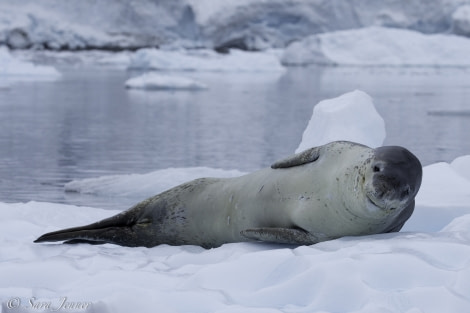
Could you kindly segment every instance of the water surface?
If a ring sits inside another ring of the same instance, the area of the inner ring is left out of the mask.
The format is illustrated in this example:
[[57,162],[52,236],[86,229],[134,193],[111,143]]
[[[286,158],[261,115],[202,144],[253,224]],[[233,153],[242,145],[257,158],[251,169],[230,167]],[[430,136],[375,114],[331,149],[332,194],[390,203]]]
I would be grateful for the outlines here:
[[455,157],[470,153],[470,113],[470,70],[457,68],[292,68],[283,73],[183,73],[207,84],[210,89],[196,92],[146,91],[127,90],[123,87],[126,79],[137,74],[122,70],[95,66],[81,67],[63,65],[59,67],[63,78],[54,82],[16,82],[8,90],[0,89],[0,202],[13,202],[34,200],[77,204],[101,207],[114,207],[113,201],[99,200],[91,196],[65,193],[63,187],[66,182],[77,179],[115,174],[142,173],[170,167],[203,166],[250,171],[270,165],[274,161],[290,154],[297,148],[316,102],[356,89],[361,89],[371,95],[378,110],[385,120],[387,133],[385,144],[396,144],[406,146],[419,157],[424,165],[440,161],[452,161]]

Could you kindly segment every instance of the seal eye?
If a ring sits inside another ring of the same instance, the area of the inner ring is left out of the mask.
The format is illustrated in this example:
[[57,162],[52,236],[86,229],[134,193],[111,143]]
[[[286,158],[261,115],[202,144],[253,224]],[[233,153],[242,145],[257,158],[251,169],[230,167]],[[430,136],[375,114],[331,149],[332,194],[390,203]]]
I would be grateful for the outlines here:
[[381,170],[379,166],[375,165],[374,167],[373,165],[373,172],[380,172]]

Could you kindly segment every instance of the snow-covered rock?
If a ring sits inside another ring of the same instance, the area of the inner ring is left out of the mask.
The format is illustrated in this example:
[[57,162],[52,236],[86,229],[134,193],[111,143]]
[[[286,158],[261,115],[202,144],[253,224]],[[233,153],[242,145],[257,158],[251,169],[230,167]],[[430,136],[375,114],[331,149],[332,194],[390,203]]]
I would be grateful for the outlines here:
[[[0,47],[0,85],[2,80],[54,80],[60,78],[61,76],[60,72],[55,69],[54,67],[41,65],[36,65],[32,63],[28,62],[22,61],[12,55],[6,47]],[[4,86],[9,86],[6,82]]]
[[133,89],[156,90],[196,90],[207,89],[206,85],[189,78],[177,76],[164,75],[156,73],[146,73],[139,76],[128,79],[125,83],[125,87]]
[[141,49],[131,56],[130,69],[160,70],[173,71],[215,71],[254,72],[277,72],[285,70],[279,60],[277,51],[259,52],[246,52],[238,50],[232,50],[227,54],[220,54],[211,50],[191,50],[169,51],[154,49]]
[[369,66],[470,66],[470,39],[461,36],[437,34],[433,35],[425,35],[421,33],[407,30],[378,27],[370,27],[359,29],[342,31],[313,35],[301,41],[293,43],[287,47],[282,59],[283,65],[306,65],[311,64]]
[[313,113],[308,125],[303,134],[301,143],[295,152],[302,151],[311,147],[322,145],[332,141],[343,140],[357,142],[372,147],[376,147],[381,146],[385,138],[385,126],[383,118],[377,112],[370,96],[362,91],[357,90],[342,95],[336,98],[323,100],[314,106]]

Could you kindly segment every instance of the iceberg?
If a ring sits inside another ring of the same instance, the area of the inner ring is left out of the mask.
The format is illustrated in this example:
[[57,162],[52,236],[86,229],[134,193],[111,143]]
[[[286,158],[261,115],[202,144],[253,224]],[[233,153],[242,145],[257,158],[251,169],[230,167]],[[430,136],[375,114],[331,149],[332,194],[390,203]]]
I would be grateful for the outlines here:
[[454,33],[456,34],[463,35],[469,37],[470,37],[470,4],[466,4],[468,5],[463,5],[458,8],[451,16],[452,20],[452,28]]
[[196,90],[207,89],[206,85],[189,78],[177,76],[164,75],[155,73],[146,73],[139,76],[128,79],[125,83],[125,87],[133,89],[156,90]]
[[260,52],[248,52],[237,50],[230,50],[228,54],[221,54],[211,50],[188,50],[170,51],[155,49],[141,49],[131,56],[129,69],[171,71],[191,71],[240,72],[277,72],[284,71],[284,67],[281,65],[276,51]]
[[0,47],[0,85],[2,80],[8,80],[12,81],[23,80],[54,80],[60,78],[61,76],[60,72],[55,69],[54,67],[41,65],[36,65],[32,63],[19,60],[19,59],[11,55],[8,49],[4,47]]
[[340,31],[314,35],[293,43],[287,47],[281,60],[282,64],[289,66],[300,66],[312,64],[329,65],[375,66],[470,66],[470,60],[468,56],[470,52],[470,39],[461,36],[437,34],[427,35],[414,31],[380,27],[370,27],[360,29]]

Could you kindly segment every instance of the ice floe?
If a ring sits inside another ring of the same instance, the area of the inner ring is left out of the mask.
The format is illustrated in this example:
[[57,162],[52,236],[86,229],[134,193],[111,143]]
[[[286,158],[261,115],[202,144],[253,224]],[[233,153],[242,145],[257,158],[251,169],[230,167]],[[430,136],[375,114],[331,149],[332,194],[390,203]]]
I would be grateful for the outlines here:
[[[470,161],[466,155],[450,163],[438,163],[424,168],[423,187],[418,195],[416,211],[412,218],[419,219],[402,232],[360,237],[348,237],[308,246],[296,247],[255,243],[235,243],[208,250],[194,246],[160,246],[152,248],[130,248],[106,244],[101,246],[85,245],[33,244],[33,240],[44,232],[90,223],[115,214],[120,211],[49,203],[0,203],[0,242],[2,249],[0,256],[0,298],[3,312],[34,312],[41,304],[51,310],[61,308],[62,303],[80,305],[78,312],[242,312],[270,313],[275,312],[353,312],[357,313],[394,312],[418,313],[465,312],[470,311],[470,234],[469,177]],[[244,174],[238,171],[225,171],[206,168],[169,169],[147,174],[111,176],[68,183],[66,189],[77,192],[135,197],[158,193],[184,181],[201,176],[231,177]],[[344,103],[361,102],[372,110],[370,97],[363,92],[356,91],[322,103],[323,108],[313,114],[325,114],[330,106],[331,114],[338,113],[340,117],[329,122],[345,124],[342,115],[356,114],[346,132],[350,133],[355,125],[360,128],[362,111]],[[375,116],[377,123],[372,125],[369,134],[374,137],[384,126]],[[305,132],[302,141],[309,140],[309,132]],[[378,142],[379,135],[370,142]],[[316,138],[314,142],[321,142],[322,138]]]

